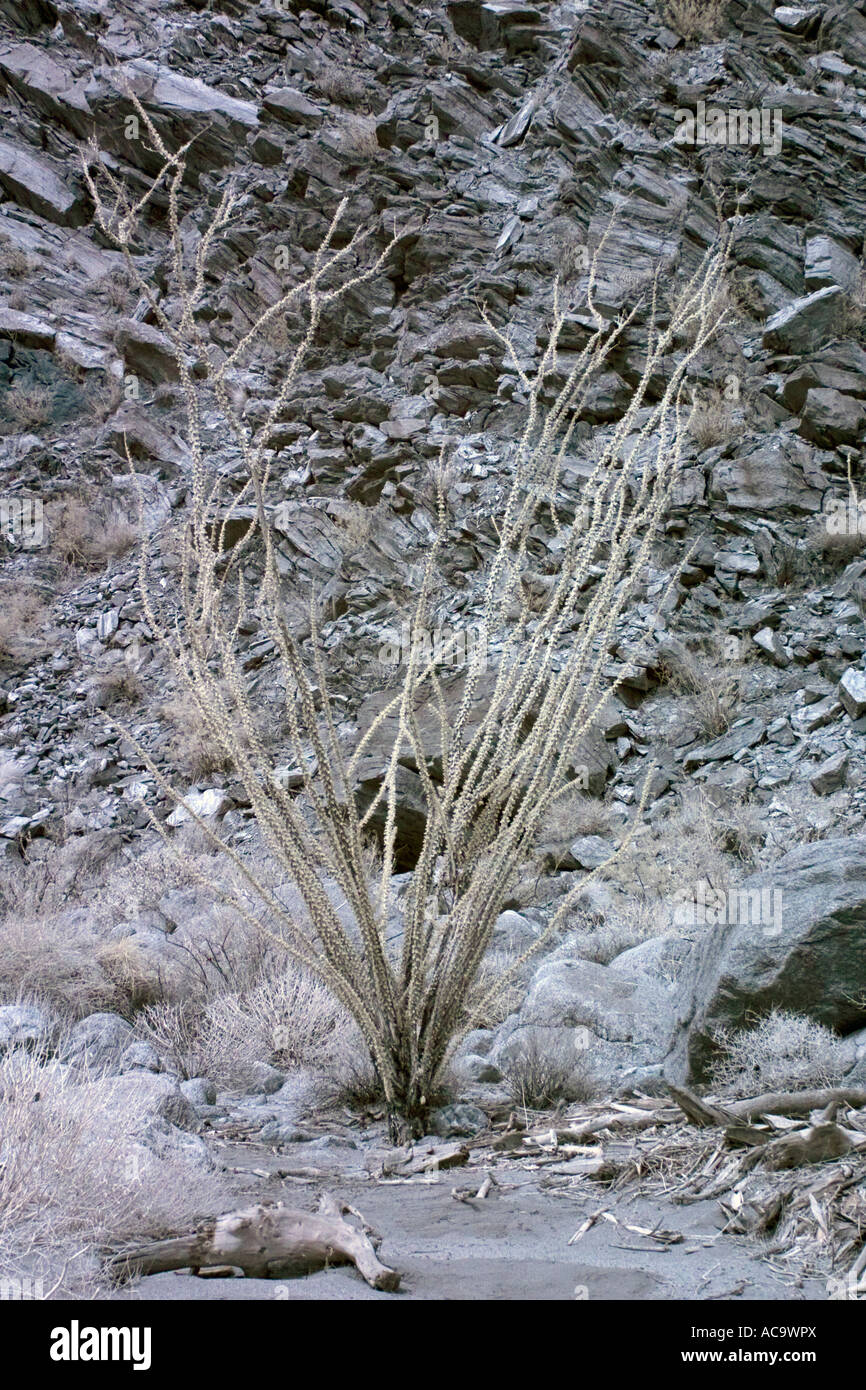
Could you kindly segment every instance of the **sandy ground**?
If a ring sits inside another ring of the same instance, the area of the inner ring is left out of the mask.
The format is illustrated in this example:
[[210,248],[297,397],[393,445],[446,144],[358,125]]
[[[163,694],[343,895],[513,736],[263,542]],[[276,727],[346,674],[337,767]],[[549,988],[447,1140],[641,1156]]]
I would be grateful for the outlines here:
[[[774,1271],[750,1241],[720,1233],[723,1218],[714,1199],[683,1207],[633,1189],[613,1192],[597,1184],[532,1170],[506,1161],[481,1169],[470,1166],[415,1179],[384,1180],[368,1172],[369,1152],[301,1144],[280,1153],[253,1144],[219,1145],[219,1158],[226,1170],[228,1209],[262,1199],[313,1210],[320,1192],[329,1191],[353,1205],[383,1237],[378,1258],[402,1274],[401,1290],[394,1294],[371,1290],[351,1266],[283,1282],[235,1277],[197,1277],[183,1271],[150,1276],[116,1292],[117,1299],[176,1300],[702,1300],[826,1300],[824,1280],[797,1280]],[[452,1193],[475,1194],[485,1171],[497,1181],[487,1199],[467,1203]],[[568,1242],[587,1217],[602,1210],[615,1220],[600,1217],[575,1245]],[[668,1244],[627,1229],[630,1225],[682,1236]]]

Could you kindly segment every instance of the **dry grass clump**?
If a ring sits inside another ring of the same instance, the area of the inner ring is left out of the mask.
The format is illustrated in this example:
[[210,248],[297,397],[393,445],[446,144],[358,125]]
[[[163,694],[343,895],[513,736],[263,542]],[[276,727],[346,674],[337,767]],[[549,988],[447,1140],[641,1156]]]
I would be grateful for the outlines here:
[[857,279],[844,295],[838,333],[842,337],[862,338],[866,327],[866,241],[864,244]]
[[80,1019],[94,1012],[114,1011],[129,1016],[143,997],[151,996],[155,983],[141,960],[134,960],[128,947],[121,961],[117,943],[103,943],[78,913],[26,916],[12,910],[0,924],[0,1002],[12,1002],[25,995],[35,997],[67,1019]]
[[12,425],[15,429],[23,431],[40,428],[49,422],[52,416],[53,392],[41,382],[21,382],[13,382],[13,384],[0,400],[0,419]]
[[848,498],[839,500],[836,506],[826,506],[824,511],[815,518],[806,535],[806,549],[817,555],[829,569],[843,568],[862,555],[866,544],[866,531],[860,497],[853,476],[853,450],[848,459]]
[[613,831],[610,806],[607,802],[593,798],[581,791],[574,791],[563,796],[554,803],[544,820],[539,835],[539,842],[557,844],[587,836],[609,837]]
[[22,249],[13,243],[10,237],[4,233],[0,233],[0,275],[13,279],[26,278],[39,264]]
[[685,697],[690,712],[696,719],[704,736],[714,738],[728,731],[737,715],[743,696],[744,662],[729,657],[725,633],[714,632],[701,639],[693,652],[684,647],[668,654],[660,668],[661,681],[675,693]]
[[727,1095],[745,1097],[768,1092],[827,1087],[839,1084],[843,1080],[845,1056],[841,1039],[831,1030],[805,1016],[781,1009],[774,1009],[754,1027],[738,1030],[719,1030],[714,1039],[721,1052],[712,1069],[712,1087]]
[[843,569],[854,560],[862,557],[866,551],[866,536],[859,534],[859,529],[842,529],[837,518],[824,512],[816,518],[807,530],[806,539],[806,549],[826,568],[832,571]]
[[368,98],[368,87],[362,76],[350,67],[332,62],[326,62],[314,76],[314,85],[317,92],[330,103],[352,108],[365,105]]
[[597,1090],[591,1072],[587,1053],[561,1046],[544,1046],[535,1033],[531,1033],[512,1060],[507,1064],[504,1073],[513,1102],[525,1110],[548,1110],[560,1104],[592,1100]]
[[728,404],[719,390],[713,390],[706,397],[696,398],[688,423],[689,432],[700,451],[725,441],[731,437],[733,429],[733,418]]
[[730,794],[721,810],[702,790],[694,789],[682,796],[678,807],[654,825],[643,827],[617,861],[610,877],[616,889],[626,893],[624,901],[618,900],[603,922],[577,919],[586,932],[586,949],[581,945],[581,954],[602,964],[645,939],[678,930],[677,909],[685,902],[693,902],[700,883],[724,892],[743,874],[743,867],[756,868],[758,848],[766,836],[759,808],[744,798]]
[[374,521],[377,514],[377,507],[366,507],[360,503],[351,503],[332,513],[332,518],[339,530],[341,547],[348,556],[354,554],[368,543],[372,533]]
[[634,893],[618,903],[614,909],[603,914],[584,911],[577,914],[573,924],[576,952],[581,958],[605,966],[624,952],[666,931],[669,925],[668,914],[662,910],[660,899]]
[[98,1296],[106,1290],[99,1268],[99,1246],[148,1229],[160,1234],[216,1207],[221,1198],[217,1178],[178,1157],[159,1158],[140,1142],[140,1119],[122,1078],[104,1078],[95,1084],[86,1072],[17,1050],[0,1059],[0,1264],[6,1277],[42,1278],[43,1296]]
[[231,757],[209,728],[195,703],[188,695],[184,694],[164,704],[161,709],[161,714],[173,727],[169,750],[172,759],[180,771],[194,781],[206,780],[211,777],[231,772],[233,765]]
[[0,661],[17,661],[36,654],[35,642],[40,629],[44,629],[48,611],[44,598],[34,587],[18,584],[3,584],[0,588]]
[[143,691],[142,684],[137,672],[127,660],[119,660],[107,670],[97,675],[92,682],[88,691],[87,702],[91,710],[103,710],[120,705],[130,707],[140,703]]
[[129,306],[133,291],[133,286],[124,267],[116,267],[107,274],[97,283],[96,290],[97,294],[104,298],[112,308],[119,312],[125,311]]
[[352,114],[343,118],[340,125],[340,145],[345,154],[360,158],[368,159],[382,153],[376,134],[376,121],[372,118]]
[[586,274],[589,268],[589,257],[585,234],[570,230],[560,233],[555,239],[553,249],[553,262],[555,271],[559,279],[564,283],[575,280]]
[[68,565],[84,568],[100,566],[129,552],[138,542],[138,529],[119,511],[111,507],[94,505],[72,495],[53,506],[48,510],[53,548]]
[[104,933],[124,914],[118,906],[112,912],[107,894],[117,879],[115,838],[97,831],[91,835],[74,836],[59,844],[44,839],[31,844],[28,861],[0,865],[0,1003],[12,1002],[24,997],[36,998],[63,1019],[76,1020],[94,1012],[113,1011],[130,1018],[142,1003],[158,996],[161,986],[156,970],[143,957],[133,941],[109,940]]
[[687,40],[713,41],[720,38],[724,30],[727,6],[727,0],[660,0],[660,11],[662,20]]

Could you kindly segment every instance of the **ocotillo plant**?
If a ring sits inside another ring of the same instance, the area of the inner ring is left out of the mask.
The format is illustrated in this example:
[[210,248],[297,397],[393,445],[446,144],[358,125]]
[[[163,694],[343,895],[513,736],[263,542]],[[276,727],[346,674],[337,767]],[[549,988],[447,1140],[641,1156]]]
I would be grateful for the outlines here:
[[[177,686],[192,701],[206,729],[233,764],[266,844],[305,906],[303,915],[289,914],[251,861],[222,840],[218,827],[186,807],[206,836],[228,854],[258,904],[255,915],[295,962],[322,979],[358,1023],[392,1115],[420,1124],[454,1044],[490,999],[477,982],[501,906],[552,804],[573,789],[575,753],[612,690],[606,667],[619,620],[639,584],[675,485],[684,430],[686,375],[720,321],[726,255],[722,244],[710,249],[664,322],[653,286],[643,306],[607,323],[595,306],[597,254],[589,276],[587,342],[566,366],[557,348],[565,317],[556,285],[548,346],[530,377],[510,337],[482,314],[516,371],[527,407],[497,523],[498,543],[486,566],[478,622],[487,632],[489,650],[471,649],[459,698],[450,705],[438,675],[448,652],[424,652],[433,590],[448,539],[445,488],[437,486],[437,525],[414,607],[408,652],[394,697],[348,747],[339,730],[313,601],[309,637],[303,642],[287,624],[269,494],[272,432],[330,304],[383,270],[390,245],[358,270],[361,235],[334,249],[345,205],[341,203],[304,279],[264,313],[233,349],[216,360],[198,315],[213,247],[232,222],[235,196],[228,190],[194,247],[184,235],[178,208],[185,153],[171,154],[139,102],[137,111],[164,166],[149,193],[133,204],[93,149],[85,157],[85,171],[101,227],[121,251],[175,353],[185,408],[190,474],[188,516],[176,602],[157,601],[145,544],[140,570],[147,619],[166,655]],[[581,411],[597,375],[626,330],[644,333],[642,374],[618,423],[603,436],[574,521],[567,521],[559,482]],[[239,649],[238,634],[251,613],[268,633],[285,679],[285,726],[302,785],[294,796],[280,784],[258,728]],[[307,326],[288,355],[282,382],[265,424],[254,433],[233,402],[232,378],[271,323],[302,306]],[[396,947],[386,939],[398,830],[398,776],[407,761],[417,770],[427,811],[423,839],[402,904],[401,939]],[[137,270],[134,241],[138,221],[158,188],[167,202],[171,257],[171,298],[163,302]],[[533,610],[522,584],[531,529],[542,522],[556,535],[558,566],[541,612]],[[218,409],[244,464],[245,486],[227,500],[200,426],[205,409]],[[390,733],[390,748],[376,797],[362,804],[357,789],[359,764],[375,741]],[[565,921],[582,883],[566,894],[531,950],[540,950]],[[437,749],[424,742],[418,711],[425,703],[438,719]],[[373,824],[381,825],[380,868],[372,879],[366,841]],[[251,517],[247,531],[232,548],[226,542],[226,523],[244,513]],[[183,805],[183,793],[143,754],[161,789]],[[529,953],[491,983],[501,990]]]

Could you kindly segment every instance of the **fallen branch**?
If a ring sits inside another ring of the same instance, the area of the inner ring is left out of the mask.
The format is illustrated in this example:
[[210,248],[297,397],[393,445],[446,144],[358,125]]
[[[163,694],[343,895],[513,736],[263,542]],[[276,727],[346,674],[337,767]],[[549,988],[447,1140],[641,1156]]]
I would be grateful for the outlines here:
[[259,1205],[220,1216],[193,1235],[153,1242],[116,1254],[108,1265],[120,1277],[131,1274],[148,1275],[181,1268],[201,1269],[219,1265],[240,1268],[248,1278],[298,1278],[333,1265],[354,1264],[365,1280],[375,1289],[394,1291],[399,1287],[399,1274],[380,1263],[368,1235],[343,1219],[342,1211],[351,1210],[325,1195],[316,1214],[278,1206]]
[[700,1127],[725,1126],[732,1124],[737,1117],[729,1110],[705,1102],[688,1090],[669,1083],[667,1089],[681,1110],[691,1122]]
[[855,1109],[866,1108],[866,1089],[829,1088],[815,1091],[767,1093],[756,1098],[735,1102],[728,1107],[731,1114],[739,1119],[750,1120],[764,1114],[802,1115],[818,1109],[824,1109],[833,1103],[848,1105]]

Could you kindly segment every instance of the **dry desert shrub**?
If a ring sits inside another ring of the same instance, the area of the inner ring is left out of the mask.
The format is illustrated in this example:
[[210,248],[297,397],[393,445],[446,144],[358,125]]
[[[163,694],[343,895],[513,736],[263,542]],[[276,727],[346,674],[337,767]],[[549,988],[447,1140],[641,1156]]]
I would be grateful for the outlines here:
[[186,693],[182,693],[162,706],[161,715],[173,728],[169,748],[170,756],[178,769],[194,782],[229,773],[233,766],[233,761],[225,746],[214,734],[192,697]]
[[[302,645],[285,620],[285,593],[268,505],[269,445],[299,373],[335,305],[380,274],[399,236],[368,229],[346,237],[342,202],[326,230],[305,279],[275,301],[218,363],[204,351],[198,316],[211,250],[237,217],[237,195],[227,188],[195,249],[174,238],[171,297],[157,302],[133,255],[137,222],[158,190],[168,192],[171,225],[177,225],[184,155],[172,151],[131,89],[128,95],[164,168],[151,189],[137,201],[94,146],[82,154],[83,172],[102,232],[120,252],[177,353],[186,409],[191,468],[181,580],[170,595],[157,590],[143,555],[141,585],[146,615],[175,682],[195,702],[218,746],[230,753],[262,838],[298,896],[299,910],[290,912],[216,827],[196,821],[241,872],[267,918],[268,930],[293,964],[318,977],[356,1021],[386,1094],[393,1137],[406,1126],[419,1133],[455,1041],[472,1027],[476,980],[503,902],[551,804],[571,783],[572,756],[611,692],[605,656],[620,616],[639,586],[673,496],[681,452],[684,400],[690,370],[716,331],[728,254],[725,234],[691,274],[667,323],[648,322],[643,377],[586,484],[592,524],[564,531],[554,505],[564,459],[596,376],[640,306],[611,326],[593,304],[601,245],[588,275],[587,306],[596,327],[552,400],[550,388],[566,314],[556,285],[548,346],[530,377],[515,342],[481,309],[483,321],[519,374],[527,405],[484,583],[483,621],[501,656],[479,720],[468,719],[487,673],[485,652],[469,661],[459,708],[440,718],[441,784],[433,783],[416,718],[418,707],[441,691],[439,673],[413,640],[399,689],[377,718],[347,746],[340,736],[343,703],[329,688],[314,601],[310,610],[310,641]],[[295,797],[278,784],[271,750],[249,734],[257,703],[238,648],[239,614],[254,612],[277,654],[287,693],[285,719],[304,795]],[[279,391],[264,422],[253,431],[231,405],[231,382],[270,327],[302,306],[306,325],[288,358]],[[197,422],[216,404],[245,464],[245,482],[229,506],[253,504],[256,523],[226,558],[213,541],[214,517],[226,500]],[[398,781],[410,756],[417,767],[426,809],[425,830],[405,900],[399,962],[389,951],[390,880],[399,856]],[[548,504],[562,543],[549,599],[539,618],[525,602],[521,580],[533,527]],[[450,541],[447,500],[440,482],[413,622],[413,634],[430,630],[431,608]],[[362,805],[353,787],[372,738],[390,719],[394,740],[372,805]],[[498,991],[559,932],[584,885],[563,896],[549,924],[495,984]],[[361,845],[376,814],[383,820],[381,877],[371,889]],[[164,793],[181,804],[184,796],[142,748],[139,754]],[[646,387],[657,371],[667,375],[664,392],[647,402]],[[195,379],[185,367],[190,353],[203,363],[204,375]],[[643,445],[654,448],[653,467],[636,463]],[[601,575],[591,571],[599,553],[605,557]]]
[[736,717],[742,700],[745,663],[741,658],[739,644],[731,644],[728,635],[719,630],[710,633],[700,639],[692,650],[681,644],[667,654],[660,666],[661,681],[674,693],[684,697],[690,714],[697,720],[703,737],[711,739],[727,732]]
[[207,1074],[228,1081],[241,1076],[250,1060],[261,1060],[287,1070],[300,1066],[335,1071],[344,1057],[359,1048],[359,1035],[347,1012],[318,980],[292,966],[266,976],[250,989],[235,994],[226,992],[213,1000],[206,1012],[204,1035]]
[[720,38],[724,31],[727,6],[727,0],[660,0],[660,8],[662,20],[687,40],[713,41]]
[[44,644],[40,639],[47,638],[47,625],[49,610],[44,597],[35,587],[24,584],[4,583],[0,588],[0,661],[19,661],[35,655]]
[[164,999],[145,1006],[136,1019],[136,1030],[139,1037],[153,1046],[161,1059],[175,1072],[185,1079],[207,1074],[207,1063],[204,1042],[204,1029],[205,1009],[198,997],[172,1001]]
[[302,1066],[325,1072],[336,1082],[349,1058],[359,1051],[359,1034],[349,1015],[319,981],[295,967],[270,961],[251,982],[213,980],[210,993],[203,991],[178,1002],[160,1001],[144,1009],[136,1022],[139,1034],[184,1077],[206,1075],[225,1087],[242,1086],[252,1064],[265,1063],[289,1071]]
[[844,1076],[845,1058],[842,1041],[833,1031],[805,1016],[775,1008],[754,1027],[740,1030],[718,1031],[714,1040],[720,1051],[712,1070],[712,1086],[721,1093],[733,1096],[752,1096],[778,1090],[784,1091],[838,1085]]
[[557,1047],[542,1044],[535,1033],[531,1033],[504,1071],[512,1101],[522,1109],[539,1111],[550,1109],[562,1103],[570,1103],[590,1100],[597,1093],[587,1053],[564,1045]]
[[216,1207],[222,1195],[216,1178],[179,1155],[160,1158],[142,1144],[140,1117],[122,1078],[93,1078],[85,1071],[15,1049],[0,1059],[0,1266],[5,1277],[42,1277],[45,1297],[98,1296],[106,1291],[99,1264],[99,1248],[146,1229],[160,1235]]
[[48,511],[52,547],[68,565],[84,568],[98,567],[129,552],[138,542],[138,530],[120,511],[107,502],[86,501],[78,497],[70,496],[53,505]]
[[47,386],[37,382],[15,382],[0,400],[0,417],[21,432],[38,429],[48,423],[52,418],[53,393]]
[[732,414],[728,403],[720,391],[714,390],[705,396],[696,399],[688,424],[689,433],[700,451],[725,441],[731,437],[733,426]]

